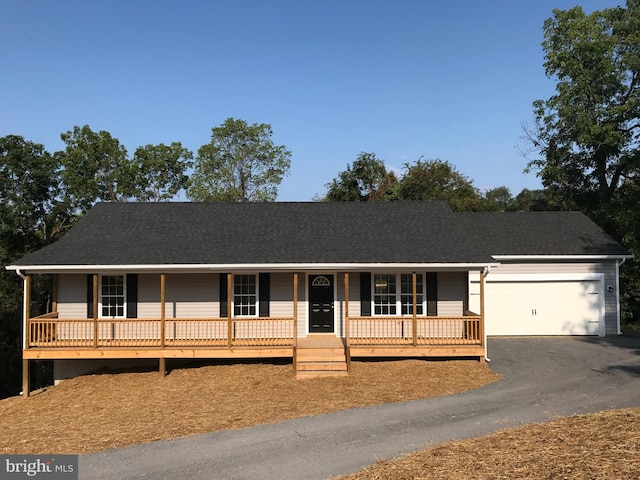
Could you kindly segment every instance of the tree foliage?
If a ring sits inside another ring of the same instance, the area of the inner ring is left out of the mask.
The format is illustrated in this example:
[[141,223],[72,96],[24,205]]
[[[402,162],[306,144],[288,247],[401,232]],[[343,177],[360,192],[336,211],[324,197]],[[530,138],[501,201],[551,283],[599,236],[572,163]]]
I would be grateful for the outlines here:
[[[60,213],[57,197],[60,191],[59,180],[59,165],[55,157],[45,151],[43,146],[26,140],[21,136],[11,135],[0,138],[0,343],[0,363],[3,367],[0,371],[0,397],[17,393],[20,373],[22,290],[22,283],[15,273],[6,271],[4,267],[29,252],[41,248],[57,238],[63,231],[69,219]],[[32,308],[34,312],[40,311],[47,292],[46,279],[38,278],[33,284]]]
[[289,173],[291,153],[283,146],[278,146],[273,143],[271,126],[267,124],[248,124],[243,120],[228,118],[221,126],[212,128],[211,142],[199,147],[194,169],[187,192],[189,198],[196,201],[226,201],[237,202],[260,201],[274,201],[277,196],[277,188],[285,175]]
[[66,195],[73,208],[82,211],[86,211],[97,201],[108,201],[112,202],[125,200],[135,195],[134,184],[137,172],[132,163],[128,161],[126,148],[108,132],[101,130],[97,132],[92,131],[88,124],[81,127],[76,126],[71,130],[61,134],[61,138],[66,145],[65,151],[58,154],[63,168],[62,173],[62,180],[66,188]]
[[594,12],[588,15],[579,6],[569,10],[554,10],[553,15],[544,25],[545,68],[547,76],[556,80],[556,94],[549,99],[534,101],[535,128],[528,136],[542,157],[530,161],[529,168],[536,169],[545,187],[553,189],[555,194],[563,199],[566,207],[576,207],[596,214],[610,203],[625,179],[637,180],[640,162],[639,150],[640,124],[640,9],[632,2],[627,8],[619,7]]
[[326,201],[364,201],[391,200],[395,198],[395,190],[398,181],[394,173],[387,171],[383,160],[377,158],[375,153],[361,152],[353,163],[347,166],[347,170],[341,172],[326,186],[328,190],[325,197]]
[[[553,10],[553,16],[544,23],[545,74],[556,81],[556,94],[547,99],[534,102],[535,127],[526,133],[540,157],[530,161],[527,169],[536,170],[553,203],[561,208],[582,210],[616,239],[621,241],[636,255],[640,254],[640,244],[636,235],[640,218],[637,207],[640,164],[640,6],[633,0],[624,7],[607,8],[587,15],[580,6],[567,10]],[[623,296],[626,312],[639,311],[640,301],[637,273],[639,269],[635,262],[627,262],[623,270]]]
[[398,188],[398,199],[403,200],[446,200],[454,211],[477,211],[483,208],[479,191],[473,185],[473,181],[469,179],[448,162],[437,159],[424,161],[420,159],[413,164],[405,164],[405,173],[400,180]]
[[152,201],[157,202],[170,200],[176,196],[180,190],[186,187],[189,178],[186,174],[187,169],[192,166],[193,153],[182,146],[181,142],[174,142],[169,145],[162,144],[141,146],[137,148],[134,154],[133,162],[136,173],[134,184],[134,197],[140,201]]

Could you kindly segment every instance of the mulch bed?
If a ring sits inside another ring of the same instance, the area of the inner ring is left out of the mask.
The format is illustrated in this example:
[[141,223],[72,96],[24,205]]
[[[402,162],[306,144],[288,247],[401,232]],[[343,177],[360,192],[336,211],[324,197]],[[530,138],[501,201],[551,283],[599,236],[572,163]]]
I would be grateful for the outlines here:
[[558,419],[554,421],[505,430],[478,439],[448,443],[389,461],[381,461],[370,467],[353,474],[333,480],[388,480],[529,479],[603,479],[636,480],[640,478],[640,409],[624,409]]
[[500,378],[486,366],[474,360],[433,361],[412,359],[396,361],[365,362],[353,361],[350,376],[296,380],[291,365],[258,363],[246,364],[216,365],[176,369],[163,379],[158,372],[138,373],[107,373],[78,377],[34,394],[28,399],[17,397],[0,400],[0,454],[82,454],[130,445],[221,430],[236,429],[294,418],[371,405],[453,394],[483,386]]

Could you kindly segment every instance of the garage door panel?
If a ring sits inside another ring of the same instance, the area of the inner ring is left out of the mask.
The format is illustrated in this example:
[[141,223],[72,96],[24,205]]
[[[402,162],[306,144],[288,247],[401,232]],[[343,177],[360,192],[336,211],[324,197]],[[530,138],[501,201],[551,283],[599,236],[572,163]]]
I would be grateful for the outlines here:
[[503,282],[497,281],[487,282],[485,293],[485,322],[487,335],[596,335],[600,333],[601,312],[600,303],[599,281],[585,280],[583,281],[559,281],[551,282],[515,281]]

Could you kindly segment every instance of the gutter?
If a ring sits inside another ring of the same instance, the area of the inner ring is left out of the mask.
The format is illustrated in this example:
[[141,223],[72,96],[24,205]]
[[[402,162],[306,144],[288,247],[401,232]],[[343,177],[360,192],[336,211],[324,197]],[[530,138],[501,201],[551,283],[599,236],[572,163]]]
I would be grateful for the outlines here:
[[620,259],[616,263],[616,292],[617,318],[617,335],[623,335],[621,328],[621,321],[620,300],[620,287],[619,270],[621,265],[625,263],[626,259],[631,257],[625,257]]
[[[484,357],[486,362],[491,362],[491,361],[490,357],[489,359],[487,353],[487,348],[488,344],[487,344],[486,323],[483,327],[484,337],[485,353]],[[484,269],[481,274],[486,278],[490,272],[491,268],[490,264],[484,268]],[[482,312],[483,316],[483,323],[485,319],[485,317],[484,307]],[[486,281],[485,283],[485,294],[486,292]],[[484,298],[483,301],[484,303]]]

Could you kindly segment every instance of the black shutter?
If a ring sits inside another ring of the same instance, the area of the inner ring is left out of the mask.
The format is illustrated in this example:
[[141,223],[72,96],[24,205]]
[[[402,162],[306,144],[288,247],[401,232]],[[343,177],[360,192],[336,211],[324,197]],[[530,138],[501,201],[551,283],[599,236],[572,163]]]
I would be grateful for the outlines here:
[[427,272],[426,275],[427,301],[427,316],[437,316],[437,302],[438,298],[437,279],[437,272]]
[[220,296],[219,301],[220,317],[228,317],[228,305],[227,301],[228,291],[228,282],[226,273],[219,273],[219,281],[220,285],[219,286]]
[[127,274],[126,279],[126,297],[127,305],[126,318],[137,318],[138,288],[138,274]]
[[87,318],[93,318],[93,274],[87,274]]
[[371,316],[371,272],[360,272],[360,290],[361,312],[361,316]]
[[261,317],[269,317],[270,297],[270,273],[259,273],[259,311],[258,315]]

